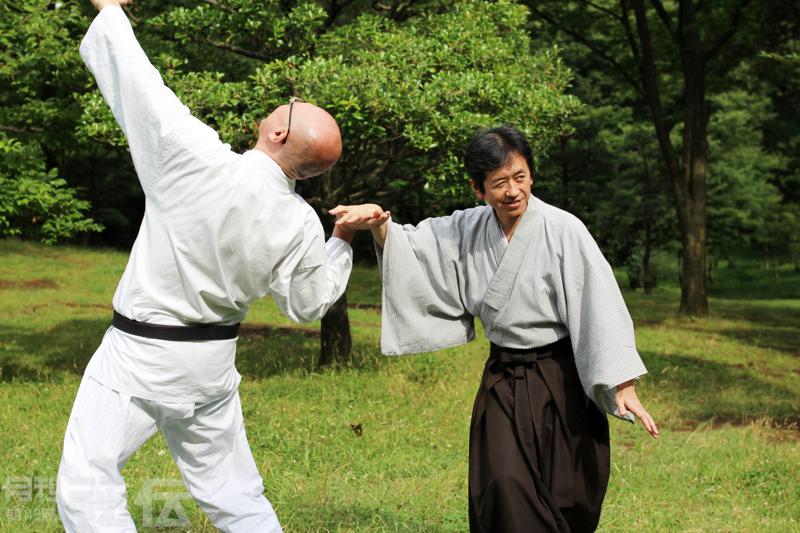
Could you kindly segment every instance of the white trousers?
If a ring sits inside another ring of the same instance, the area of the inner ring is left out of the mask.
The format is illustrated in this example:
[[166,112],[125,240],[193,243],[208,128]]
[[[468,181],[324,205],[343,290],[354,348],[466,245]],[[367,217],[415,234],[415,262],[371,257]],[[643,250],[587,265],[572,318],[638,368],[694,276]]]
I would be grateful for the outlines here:
[[[263,495],[263,485],[246,438],[238,390],[234,390],[229,396],[204,405],[155,402],[129,396],[106,387],[90,377],[84,377],[77,394],[66,432],[56,491],[59,514],[67,532],[135,532],[135,527],[127,506],[125,483],[120,471],[131,455],[158,430],[164,434],[169,450],[181,473],[185,486],[216,527],[227,532],[280,532],[281,528],[271,505]],[[164,480],[157,480],[139,494],[145,513],[156,513],[149,501],[160,498],[169,518],[143,515],[144,525],[158,527],[167,525],[163,520],[179,520],[173,511],[183,512],[164,505]]]

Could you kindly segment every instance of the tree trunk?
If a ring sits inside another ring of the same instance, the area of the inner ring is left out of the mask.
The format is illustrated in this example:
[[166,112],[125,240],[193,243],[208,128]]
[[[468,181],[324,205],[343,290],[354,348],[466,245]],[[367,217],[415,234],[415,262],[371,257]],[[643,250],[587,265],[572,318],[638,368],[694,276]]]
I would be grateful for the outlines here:
[[652,177],[649,170],[649,165],[646,157],[644,153],[644,146],[640,151],[643,166],[644,188],[643,214],[644,222],[644,237],[642,261],[642,285],[645,294],[651,294],[656,285],[656,276],[654,268],[652,264],[653,230],[653,223],[654,213],[653,200],[656,194],[653,188]]
[[684,115],[682,157],[680,172],[674,181],[684,252],[680,313],[692,316],[707,316],[708,304],[705,272],[706,246],[706,217],[708,154],[707,129],[710,113],[709,105],[705,98],[707,66],[694,17],[692,2],[686,2],[687,6],[684,11],[686,33],[681,54],[681,59],[684,81]]
[[[318,364],[320,368],[330,365],[335,362],[347,364],[351,361],[351,354],[352,340],[348,314],[346,291],[342,296],[328,311],[321,321],[320,342],[320,348]],[[328,214],[322,212],[322,206],[334,206],[339,202],[331,196],[331,171],[329,170],[316,179],[317,195],[321,200],[316,209],[328,236],[332,230],[332,219]]]
[[705,96],[706,61],[695,22],[692,1],[681,2],[681,28],[685,28],[685,34],[679,35],[684,83],[684,123],[682,157],[679,162],[669,136],[670,130],[666,120],[660,93],[652,39],[643,0],[632,0],[631,5],[635,15],[641,48],[640,70],[646,99],[652,115],[660,148],[665,161],[668,174],[675,190],[676,207],[682,239],[681,286],[680,314],[706,316],[708,311],[705,271],[706,216],[706,179],[708,160],[707,129],[709,111]]
[[328,366],[334,362],[348,364],[351,360],[352,341],[349,323],[346,292],[329,310],[321,322],[321,340],[318,367]]

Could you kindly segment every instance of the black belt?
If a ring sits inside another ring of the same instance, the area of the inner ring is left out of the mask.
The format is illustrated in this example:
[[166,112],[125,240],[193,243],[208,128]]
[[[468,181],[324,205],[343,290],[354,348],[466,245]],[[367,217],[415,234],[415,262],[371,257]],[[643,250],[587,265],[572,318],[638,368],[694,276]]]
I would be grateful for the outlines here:
[[114,311],[112,324],[116,329],[132,335],[155,339],[173,341],[204,341],[234,339],[238,336],[240,324],[226,325],[218,325],[210,324],[204,325],[182,326],[150,324],[132,320]]
[[571,341],[569,335],[553,343],[539,347],[526,349],[508,348],[491,343],[489,360],[501,360],[505,363],[522,363],[531,362],[541,358],[557,357],[564,352],[571,351]]

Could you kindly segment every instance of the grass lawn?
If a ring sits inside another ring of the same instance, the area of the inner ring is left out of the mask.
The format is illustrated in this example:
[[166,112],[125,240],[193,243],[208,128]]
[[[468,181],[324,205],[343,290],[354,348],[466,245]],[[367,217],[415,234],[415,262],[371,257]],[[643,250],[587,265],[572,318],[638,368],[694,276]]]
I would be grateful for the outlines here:
[[[777,273],[742,264],[735,270],[719,269],[708,320],[677,319],[678,290],[665,287],[649,297],[635,291],[624,294],[637,326],[637,344],[650,372],[640,384],[640,395],[662,429],[662,438],[653,440],[639,427],[612,420],[612,474],[600,530],[609,532],[668,531],[800,531],[800,277],[789,269]],[[385,358],[379,354],[379,313],[370,309],[350,309],[354,338],[353,365],[319,373],[314,366],[319,341],[316,324],[297,326],[282,316],[268,299],[253,307],[240,341],[237,367],[244,377],[240,389],[250,443],[271,500],[286,531],[396,531],[425,532],[466,531],[467,438],[472,402],[488,349],[484,338],[464,347],[404,358]],[[0,532],[61,531],[52,496],[63,434],[82,371],[110,322],[112,295],[127,258],[125,253],[27,244],[0,240],[0,402],[0,480]],[[129,507],[139,527],[145,530],[159,512],[177,519],[162,502],[149,511],[140,496],[156,489],[173,495],[163,501],[182,503],[191,525],[176,530],[215,531],[204,515],[184,493],[163,439],[157,435],[135,454],[123,471],[128,484]],[[376,270],[358,266],[351,282],[350,303],[379,303],[379,281]],[[360,436],[351,428],[360,423]]]

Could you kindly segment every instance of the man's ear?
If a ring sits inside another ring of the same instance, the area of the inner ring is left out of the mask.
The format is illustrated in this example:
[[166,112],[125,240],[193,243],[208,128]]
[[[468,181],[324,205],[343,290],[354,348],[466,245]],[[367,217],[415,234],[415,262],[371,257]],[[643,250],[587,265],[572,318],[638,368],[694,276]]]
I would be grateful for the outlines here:
[[483,193],[480,188],[480,184],[475,180],[471,180],[471,185],[474,193],[479,201],[483,201],[485,197],[484,191]]
[[275,143],[282,143],[288,135],[288,128],[280,128],[280,129],[269,131],[268,136],[270,142]]

